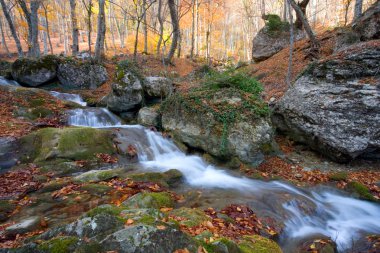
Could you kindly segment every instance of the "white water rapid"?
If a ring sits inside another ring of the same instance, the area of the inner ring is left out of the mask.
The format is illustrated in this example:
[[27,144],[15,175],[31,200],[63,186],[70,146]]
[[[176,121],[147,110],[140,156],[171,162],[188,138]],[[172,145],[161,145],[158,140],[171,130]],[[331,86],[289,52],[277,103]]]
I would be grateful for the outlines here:
[[[254,196],[270,192],[272,197],[271,201],[282,201],[282,210],[271,210],[284,220],[285,227],[281,235],[281,244],[287,252],[292,252],[287,245],[289,241],[321,235],[329,237],[337,243],[339,252],[349,252],[353,242],[369,234],[380,234],[380,205],[348,197],[342,193],[330,188],[314,189],[302,189],[277,181],[265,182],[232,175],[228,172],[207,163],[199,156],[185,154],[168,139],[164,138],[161,134],[136,125],[121,125],[120,120],[106,109],[96,109],[103,111],[97,114],[93,108],[74,110],[70,119],[70,124],[77,126],[86,126],[100,128],[104,127],[129,129],[137,132],[145,138],[146,147],[139,143],[135,144],[139,154],[139,163],[147,169],[155,171],[164,171],[175,168],[181,171],[189,185],[196,188],[239,190],[244,197]],[[306,212],[301,202],[311,207]],[[284,196],[288,197],[284,202]]]
[[87,106],[87,103],[83,100],[81,96],[77,94],[63,93],[58,92],[54,91],[50,91],[50,94],[59,99],[74,102],[82,106]]

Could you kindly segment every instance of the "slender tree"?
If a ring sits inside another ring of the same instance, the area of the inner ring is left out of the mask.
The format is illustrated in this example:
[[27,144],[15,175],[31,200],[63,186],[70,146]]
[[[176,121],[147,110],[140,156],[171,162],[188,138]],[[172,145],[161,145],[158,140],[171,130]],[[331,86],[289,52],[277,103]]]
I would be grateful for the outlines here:
[[99,0],[99,9],[97,25],[97,34],[95,50],[95,58],[97,62],[101,62],[104,53],[105,35],[106,31],[105,16],[105,0]]
[[77,24],[76,9],[76,0],[70,0],[70,13],[71,17],[72,35],[72,55],[77,55],[79,50],[79,44],[78,40],[79,32]]
[[5,17],[7,21],[13,38],[16,44],[19,58],[20,57],[23,57],[23,52],[21,44],[19,39],[13,22],[11,17],[9,13],[6,5],[4,1],[5,0],[0,0],[0,3]]
[[309,5],[310,0],[302,0],[301,2],[297,3],[298,8],[300,11],[301,12],[297,11],[299,12],[296,11],[296,16],[295,27],[300,30],[302,30],[304,25],[304,21],[303,20],[305,16],[306,18],[306,10],[308,3]]
[[1,16],[0,19],[0,29],[2,41],[1,45],[2,44],[8,56],[10,56],[10,53],[5,39],[5,35],[3,26]]
[[[294,34],[293,17],[292,10],[289,8],[287,8],[288,15],[287,16],[289,17],[290,29],[290,39],[289,54],[288,69],[286,78],[286,82],[289,88],[291,86],[292,78],[292,69],[293,57],[294,39]],[[290,0],[284,0],[287,2]]]
[[363,0],[356,0],[355,4],[354,13],[354,19],[355,19],[359,18],[362,14],[362,10]]
[[173,57],[175,52],[180,34],[180,30],[179,26],[178,15],[175,0],[168,0],[168,3],[170,14],[172,24],[173,32],[173,37],[171,45],[171,47],[165,61],[166,64],[171,63]]

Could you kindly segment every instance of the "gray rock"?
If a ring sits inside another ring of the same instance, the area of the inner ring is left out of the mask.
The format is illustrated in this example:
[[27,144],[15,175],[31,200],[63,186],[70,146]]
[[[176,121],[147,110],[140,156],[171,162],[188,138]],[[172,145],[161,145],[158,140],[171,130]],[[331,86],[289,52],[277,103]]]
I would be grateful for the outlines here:
[[30,59],[26,58],[18,59],[12,64],[12,68],[11,73],[14,80],[23,85],[32,87],[36,87],[51,81],[57,77],[57,68],[59,60],[58,58],[52,55],[48,55],[36,60],[34,59]]
[[136,108],[140,107],[143,100],[143,88],[141,82],[138,77],[131,72],[127,70],[121,70],[123,74],[119,78],[116,83],[112,84],[112,89],[111,93],[104,98],[106,102],[109,109],[114,112],[123,112],[132,110]]
[[115,250],[119,252],[130,253],[164,253],[173,252],[179,249],[184,249],[186,248],[191,251],[195,251],[196,247],[194,242],[184,233],[176,229],[170,227],[166,227],[163,229],[147,225],[138,225],[134,226],[131,226],[116,232],[108,236],[103,240],[101,242],[104,250],[109,251]]
[[[270,120],[264,117],[254,118],[237,118],[235,122],[229,126],[225,137],[223,136],[224,126],[211,112],[202,112],[196,109],[188,110],[183,103],[176,103],[175,108],[171,106],[165,107],[162,113],[162,127],[166,130],[172,132],[175,138],[189,146],[194,148],[201,149],[217,158],[222,159],[237,157],[242,161],[249,163],[257,164],[263,161],[265,150],[274,150],[273,137],[274,133],[270,123]],[[230,92],[223,89],[215,93],[212,99],[212,104],[224,104],[237,105],[241,103],[242,99],[238,93]]]
[[163,77],[153,76],[155,77],[146,77],[144,82],[143,85],[144,90],[147,96],[151,98],[163,98],[168,96],[172,94],[174,89],[173,81],[167,78]]
[[83,89],[95,89],[104,83],[108,80],[108,76],[106,68],[100,65],[89,62],[82,62],[71,60],[67,60],[60,63],[58,67],[58,71],[57,75],[60,83],[65,86],[70,88]]
[[380,2],[376,1],[370,8],[366,10],[360,18],[356,20],[355,21],[352,26],[354,31],[356,31],[360,36],[361,40],[370,40],[379,39],[380,37]]
[[15,236],[18,234],[24,234],[28,232],[31,232],[39,228],[40,226],[41,218],[38,216],[32,216],[18,223],[8,227],[5,230],[6,235],[9,236]]
[[138,117],[137,119],[139,124],[146,126],[151,126],[158,127],[160,123],[160,115],[157,111],[159,110],[151,107],[144,107],[139,110]]
[[[380,74],[378,70],[380,63],[380,48],[370,43],[362,43],[350,47],[331,59],[313,64],[309,68],[286,93],[282,99],[276,105],[273,117],[274,124],[281,130],[289,134],[293,139],[307,144],[314,149],[339,162],[344,162],[362,155],[367,155],[377,152],[380,147]],[[375,83],[369,83],[364,79],[359,83],[358,79],[371,77]]]
[[[263,27],[257,34],[253,40],[252,51],[252,58],[255,62],[259,62],[265,60],[269,58],[289,45],[289,31],[281,31],[275,35],[270,34],[267,30],[267,27]],[[295,35],[295,41],[302,39],[304,36],[303,32],[299,30],[296,30]]]
[[74,178],[74,181],[79,182],[95,182],[104,181],[112,178],[117,177],[118,174],[117,171],[110,169],[106,170],[93,170],[86,172],[83,173],[79,175]]

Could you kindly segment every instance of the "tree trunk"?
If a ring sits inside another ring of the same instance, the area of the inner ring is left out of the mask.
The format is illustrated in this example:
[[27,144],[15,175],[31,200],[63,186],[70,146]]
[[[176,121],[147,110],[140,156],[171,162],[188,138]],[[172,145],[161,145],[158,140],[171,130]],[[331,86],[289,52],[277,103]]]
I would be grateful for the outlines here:
[[147,18],[147,5],[146,0],[143,0],[143,9],[142,7],[143,13],[143,25],[144,43],[144,47],[143,54],[147,54],[148,52],[148,35]]
[[98,24],[97,31],[97,36],[95,50],[95,58],[97,62],[101,62],[104,52],[105,34],[106,30],[105,19],[105,0],[99,0],[99,8],[98,19],[97,26]]
[[44,8],[45,19],[46,23],[46,30],[48,38],[51,54],[54,54],[53,49],[52,43],[50,35],[50,31],[48,19],[47,10],[46,6],[42,3],[42,7]]
[[18,55],[19,57],[23,57],[23,52],[20,41],[17,35],[16,30],[13,23],[12,19],[9,13],[6,5],[4,1],[5,0],[0,0],[0,3],[2,7],[4,15],[5,16],[8,23],[9,27],[11,31],[12,36],[15,41],[17,47]]
[[[306,17],[300,7],[296,3],[294,0],[288,0],[290,4],[295,11],[297,16],[297,20],[299,18],[302,22],[302,24],[310,40],[312,49],[316,49],[320,47],[319,43],[306,18]],[[303,1],[307,1],[309,0],[305,0]]]
[[139,36],[139,32],[140,24],[141,22],[139,18],[138,18],[136,26],[135,42],[134,45],[134,54],[133,54],[135,62],[137,59],[137,49]]
[[2,20],[0,17],[0,29],[2,41],[2,44],[8,56],[11,56],[7,45],[5,39],[4,29],[3,27]]
[[72,33],[72,54],[73,56],[77,55],[79,50],[78,33],[77,19],[75,10],[76,8],[76,0],[70,0],[70,13],[71,17]]
[[[302,30],[304,26],[303,17],[306,17],[306,10],[308,3],[309,5],[310,0],[303,0],[303,1],[297,4],[296,4],[299,8],[301,12],[301,13],[298,13],[296,10],[296,16],[295,27],[300,30]],[[295,3],[294,0],[293,2]],[[300,14],[302,13],[302,15]]]
[[[291,86],[292,78],[292,67],[293,57],[294,39],[294,35],[293,16],[292,11],[289,7],[288,10],[288,14],[290,25],[290,39],[289,54],[288,69],[286,78],[286,82],[289,88]],[[289,0],[285,0],[287,1]]]
[[192,19],[191,40],[191,41],[190,58],[193,59],[194,55],[195,33],[195,25],[196,19],[195,15],[196,7],[195,9],[196,3],[194,0],[192,2],[193,6],[192,7]]
[[163,38],[164,24],[162,16],[162,0],[159,0],[158,5],[158,12],[157,10],[159,25],[159,39],[157,43],[156,54],[159,55],[160,55],[160,50]]
[[354,20],[355,20],[361,16],[362,14],[362,10],[363,0],[356,0],[355,4],[354,13]]
[[178,18],[176,4],[175,5],[175,0],[168,0],[168,4],[172,23],[173,31],[173,37],[171,47],[167,56],[165,60],[165,63],[171,63],[173,57],[176,49],[177,47],[177,43],[180,35],[180,31]]
[[49,50],[48,45],[48,38],[46,28],[46,19],[45,17],[41,17],[40,20],[42,25],[45,29],[42,32],[43,45],[44,50],[43,54],[46,55],[47,55]]
[[31,30],[32,34],[31,37],[32,39],[31,56],[36,58],[40,57],[40,50],[38,38],[39,31],[38,26],[39,22],[38,21],[38,10],[40,5],[40,1],[38,0],[33,0],[35,1],[31,1],[30,5],[31,13],[30,11],[31,17],[30,15],[31,26]]

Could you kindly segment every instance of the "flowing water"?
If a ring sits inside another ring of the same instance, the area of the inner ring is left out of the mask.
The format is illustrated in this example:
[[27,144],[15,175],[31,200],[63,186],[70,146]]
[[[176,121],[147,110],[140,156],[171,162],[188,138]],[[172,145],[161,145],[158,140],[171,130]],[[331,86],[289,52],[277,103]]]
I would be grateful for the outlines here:
[[199,156],[185,154],[169,139],[165,138],[159,133],[150,130],[138,125],[122,125],[121,120],[106,109],[94,108],[86,108],[69,111],[69,121],[71,125],[101,128],[119,128],[119,140],[127,145],[128,140],[137,148],[139,157],[139,164],[142,169],[152,171],[164,171],[175,168],[183,173],[186,183],[179,191],[186,193],[191,197],[191,192],[197,192],[197,201],[201,201],[200,206],[222,207],[233,203],[249,205],[259,215],[267,215],[272,216],[281,221],[284,227],[280,237],[280,242],[285,252],[294,252],[295,244],[306,238],[317,238],[323,235],[329,237],[335,241],[340,252],[347,252],[352,247],[352,243],[369,234],[380,234],[380,205],[351,198],[333,188],[325,187],[302,189],[279,181],[265,182],[246,178],[240,175],[234,175],[229,171],[218,168],[206,162]]

